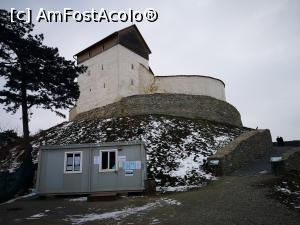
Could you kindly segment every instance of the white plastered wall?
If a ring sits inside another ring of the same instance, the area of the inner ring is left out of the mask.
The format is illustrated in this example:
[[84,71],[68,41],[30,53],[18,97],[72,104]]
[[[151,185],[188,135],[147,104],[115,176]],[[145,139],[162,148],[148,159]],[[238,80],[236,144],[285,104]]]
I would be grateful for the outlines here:
[[148,60],[136,54],[130,50],[126,48],[121,45],[118,45],[119,75],[119,81],[118,79],[119,86],[118,91],[118,95],[120,98],[138,94],[140,94],[139,85],[140,87],[139,72],[139,68],[141,63],[145,68],[149,68],[148,64]]
[[76,106],[77,113],[84,112],[99,107],[118,101],[123,97],[139,94],[139,66],[141,64],[148,68],[148,60],[134,53],[128,49],[119,44],[83,62],[82,64],[88,67],[86,73],[79,76],[78,81],[80,92],[80,96],[77,102],[77,108]]
[[140,94],[165,93],[183,94],[196,95],[204,95],[212,97],[226,102],[225,92],[225,88],[224,84],[220,80],[209,77],[203,76],[191,75],[169,76],[154,76],[148,69],[141,65],[139,71],[140,85]]
[[80,96],[77,103],[77,113],[80,113],[98,107],[111,103],[113,101],[117,100],[118,94],[117,95],[118,85],[116,81],[118,76],[118,66],[117,62],[118,50],[117,46],[115,46],[110,49],[83,62],[82,64],[88,67],[86,73],[79,76],[78,81],[79,86],[80,90]]
[[167,77],[160,76],[156,76],[155,79],[154,85],[156,88],[155,93],[179,93],[193,95],[203,95],[213,97],[217,99],[225,101],[226,100],[225,93],[225,89],[224,85],[220,80],[214,79],[210,77],[200,76],[182,75],[180,76],[165,76]]

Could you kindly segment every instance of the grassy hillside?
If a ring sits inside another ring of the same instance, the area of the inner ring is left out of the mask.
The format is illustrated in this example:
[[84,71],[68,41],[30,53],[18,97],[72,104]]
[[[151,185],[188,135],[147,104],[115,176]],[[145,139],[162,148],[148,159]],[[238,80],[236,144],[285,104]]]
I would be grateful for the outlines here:
[[222,147],[246,130],[245,128],[240,128],[208,121],[187,119],[168,116],[148,115],[150,116],[137,116],[120,118],[84,120],[63,123],[39,134],[35,138],[33,142],[34,151],[33,155],[36,161],[36,153],[40,145],[87,143],[142,140],[146,143],[148,166],[148,175],[156,180],[157,185],[164,190],[175,190],[184,189],[188,187],[201,185],[213,177],[210,174],[204,171],[203,166],[207,157],[215,153],[218,149]]

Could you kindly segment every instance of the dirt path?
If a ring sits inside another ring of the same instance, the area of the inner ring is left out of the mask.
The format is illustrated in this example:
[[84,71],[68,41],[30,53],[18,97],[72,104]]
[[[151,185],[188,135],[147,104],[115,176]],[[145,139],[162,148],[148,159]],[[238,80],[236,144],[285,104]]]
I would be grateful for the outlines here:
[[[225,177],[198,191],[179,194],[172,197],[182,203],[182,206],[174,207],[168,207],[153,212],[150,216],[159,217],[163,224],[210,224],[215,225],[220,224],[240,224],[244,225],[249,224],[259,224],[264,225],[268,224],[277,225],[300,224],[300,215],[293,211],[291,211],[275,200],[267,198],[266,196],[268,189],[260,185],[262,181],[265,182],[273,176],[265,175],[260,176],[244,177],[231,176],[233,177]],[[166,216],[161,216],[165,214]]]

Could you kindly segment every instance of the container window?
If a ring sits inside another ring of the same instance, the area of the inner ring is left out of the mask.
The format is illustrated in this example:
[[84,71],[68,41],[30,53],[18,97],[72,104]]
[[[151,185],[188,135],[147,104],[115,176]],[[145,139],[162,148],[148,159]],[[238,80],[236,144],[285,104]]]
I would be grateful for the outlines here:
[[100,150],[100,171],[116,171],[117,169],[117,150]]
[[65,155],[65,173],[81,173],[82,171],[82,152],[66,152]]
[[108,152],[102,152],[102,168],[100,169],[104,170],[109,169],[108,166]]
[[111,169],[115,169],[115,165],[116,161],[115,163],[116,157],[115,158],[116,153],[114,152],[109,152],[109,156],[110,154],[109,159],[109,168]]
[[76,153],[74,156],[74,171],[80,171],[80,167],[81,163],[80,164],[81,156],[79,153]]
[[73,169],[73,154],[67,154],[67,160],[66,167],[66,171],[72,171]]

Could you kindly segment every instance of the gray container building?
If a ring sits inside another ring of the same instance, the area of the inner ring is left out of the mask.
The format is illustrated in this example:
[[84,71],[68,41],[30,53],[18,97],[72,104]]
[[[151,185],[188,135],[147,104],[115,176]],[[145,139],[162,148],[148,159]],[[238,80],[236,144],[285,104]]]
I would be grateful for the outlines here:
[[45,146],[41,147],[39,153],[39,161],[38,165],[36,189],[39,194],[78,194],[104,192],[110,191],[117,192],[130,192],[143,191],[145,188],[145,180],[147,179],[146,166],[146,154],[143,142],[136,141],[134,142],[100,143],[96,144],[84,144]]

